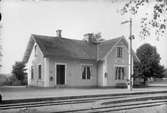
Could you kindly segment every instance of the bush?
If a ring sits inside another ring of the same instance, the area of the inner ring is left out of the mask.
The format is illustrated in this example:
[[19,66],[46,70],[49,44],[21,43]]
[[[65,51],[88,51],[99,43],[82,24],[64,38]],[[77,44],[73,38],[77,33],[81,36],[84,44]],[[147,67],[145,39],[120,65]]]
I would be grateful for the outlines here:
[[15,64],[13,66],[12,72],[13,76],[14,76],[18,79],[16,80],[20,80],[18,82],[22,83],[19,85],[26,85],[27,83],[27,75],[26,70],[28,70],[24,67],[26,67],[24,63],[25,62],[15,62]]
[[25,78],[21,83],[21,85],[28,85],[27,78],[26,76],[26,80]]
[[21,85],[21,81],[19,80],[14,76],[10,76],[8,79],[7,83],[5,84],[7,85],[11,85],[16,86]]
[[4,85],[7,81],[7,76],[4,74],[0,74],[0,86]]
[[[27,85],[27,79],[25,79],[22,81],[17,79],[16,76],[12,75],[13,76],[10,76],[7,78],[6,79],[3,83],[3,85],[17,86],[23,85]],[[1,84],[0,83],[0,85],[1,85]]]

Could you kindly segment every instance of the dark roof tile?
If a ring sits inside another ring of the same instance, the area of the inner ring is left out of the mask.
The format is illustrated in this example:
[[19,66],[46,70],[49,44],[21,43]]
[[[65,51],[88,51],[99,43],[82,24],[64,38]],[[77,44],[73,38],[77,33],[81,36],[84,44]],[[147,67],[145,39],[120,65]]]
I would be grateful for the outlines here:
[[33,37],[38,45],[39,45],[44,55],[45,56],[49,56],[62,57],[84,59],[89,59],[96,60],[96,45],[94,44],[92,44],[82,40],[77,40],[64,38],[54,37],[46,37],[38,35],[33,35]]
[[[34,41],[38,44],[44,56],[56,57],[65,58],[83,59],[94,60],[101,60],[112,48],[120,39],[124,39],[125,40],[123,36],[109,40],[107,40],[98,44],[96,44],[83,40],[77,40],[57,37],[49,36],[37,35],[33,34],[30,40],[26,51],[24,55],[23,61],[26,63],[28,60],[32,50],[32,46],[34,45]],[[128,46],[127,43],[126,45]]]

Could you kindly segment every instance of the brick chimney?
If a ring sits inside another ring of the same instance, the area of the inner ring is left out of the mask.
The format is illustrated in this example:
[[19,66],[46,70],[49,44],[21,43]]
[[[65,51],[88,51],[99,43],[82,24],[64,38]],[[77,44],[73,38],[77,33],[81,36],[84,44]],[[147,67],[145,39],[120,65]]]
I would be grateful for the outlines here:
[[56,30],[57,36],[57,37],[61,38],[62,37],[61,33],[62,31],[63,30],[60,29]]
[[84,34],[84,40],[89,41],[87,42],[91,42],[93,37],[93,33],[88,33]]

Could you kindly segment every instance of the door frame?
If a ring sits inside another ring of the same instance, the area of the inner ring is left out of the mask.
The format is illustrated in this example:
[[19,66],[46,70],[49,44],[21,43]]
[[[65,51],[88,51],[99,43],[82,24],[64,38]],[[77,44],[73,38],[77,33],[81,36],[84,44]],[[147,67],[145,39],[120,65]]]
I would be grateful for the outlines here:
[[[66,70],[67,70],[67,64],[66,63],[55,63],[55,77],[56,79],[55,79],[55,85],[58,85],[57,83],[57,65],[64,65],[66,67],[64,68],[65,70],[64,70],[64,77],[65,77],[65,79],[64,79],[64,84],[63,85],[66,85]],[[59,85],[61,85],[59,84]]]

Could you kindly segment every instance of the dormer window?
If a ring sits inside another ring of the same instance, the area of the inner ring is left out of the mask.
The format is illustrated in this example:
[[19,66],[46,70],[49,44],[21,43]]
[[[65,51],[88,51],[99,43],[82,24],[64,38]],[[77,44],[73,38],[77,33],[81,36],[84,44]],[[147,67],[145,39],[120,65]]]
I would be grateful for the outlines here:
[[121,47],[117,47],[117,57],[120,58],[121,58],[123,54],[122,51],[123,53],[123,48]]

